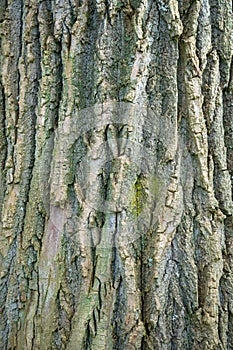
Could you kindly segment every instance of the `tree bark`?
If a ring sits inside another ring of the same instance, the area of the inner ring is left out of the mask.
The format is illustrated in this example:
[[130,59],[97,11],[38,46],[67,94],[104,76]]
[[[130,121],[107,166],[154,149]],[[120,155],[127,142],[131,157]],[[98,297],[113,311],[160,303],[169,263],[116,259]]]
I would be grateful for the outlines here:
[[0,349],[66,349],[70,350],[137,349],[214,349],[222,350],[233,349],[233,214],[232,195],[233,169],[233,81],[232,0],[142,0],[114,1],[94,0],[0,0],[0,197],[1,231],[0,242],[1,292]]

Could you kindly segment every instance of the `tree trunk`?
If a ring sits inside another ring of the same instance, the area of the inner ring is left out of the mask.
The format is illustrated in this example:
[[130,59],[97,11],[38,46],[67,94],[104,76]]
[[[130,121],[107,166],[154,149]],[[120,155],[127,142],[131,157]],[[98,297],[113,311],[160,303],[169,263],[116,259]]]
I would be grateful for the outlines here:
[[65,349],[69,350],[152,349],[233,349],[233,222],[232,218],[233,146],[233,81],[232,0],[145,0],[141,1],[67,0],[0,0],[0,126],[0,190],[1,233],[0,240],[1,290],[0,349]]

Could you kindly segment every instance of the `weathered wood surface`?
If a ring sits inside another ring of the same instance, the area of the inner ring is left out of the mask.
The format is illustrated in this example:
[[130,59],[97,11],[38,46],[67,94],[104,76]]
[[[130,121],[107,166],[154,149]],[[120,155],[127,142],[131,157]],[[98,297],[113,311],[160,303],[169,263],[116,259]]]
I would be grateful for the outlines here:
[[233,139],[232,1],[228,0],[145,0],[141,1],[65,0],[0,0],[0,204],[1,220],[0,253],[1,291],[0,348],[23,350],[48,349],[91,350],[117,349],[126,350],[194,349],[233,350],[233,222],[232,217]]

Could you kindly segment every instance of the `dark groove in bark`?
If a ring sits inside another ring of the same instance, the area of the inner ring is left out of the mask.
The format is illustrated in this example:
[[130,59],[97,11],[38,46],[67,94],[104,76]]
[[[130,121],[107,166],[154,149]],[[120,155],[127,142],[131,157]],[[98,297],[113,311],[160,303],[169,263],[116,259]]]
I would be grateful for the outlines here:
[[20,78],[19,61],[22,55],[23,39],[23,0],[21,0],[20,3],[21,6],[20,11],[20,24],[19,33],[20,31],[19,38],[19,52],[18,54],[16,66],[17,66],[17,81],[16,106],[16,110],[15,129],[15,145],[17,142],[18,134],[18,130],[19,112],[20,114],[19,108],[20,90]]
[[0,199],[0,216],[2,213],[2,207],[6,189],[6,171],[5,169],[7,157],[7,147],[6,126],[6,99],[5,94],[4,87],[0,82],[0,149],[1,153],[0,158],[0,172],[1,170],[0,179],[0,186],[1,190]]
[[177,113],[178,129],[181,122],[181,120],[183,116],[183,87],[184,83],[183,78],[183,73],[182,68],[183,64],[182,49],[182,39],[178,41],[178,53],[177,72],[177,89],[178,93],[177,100]]

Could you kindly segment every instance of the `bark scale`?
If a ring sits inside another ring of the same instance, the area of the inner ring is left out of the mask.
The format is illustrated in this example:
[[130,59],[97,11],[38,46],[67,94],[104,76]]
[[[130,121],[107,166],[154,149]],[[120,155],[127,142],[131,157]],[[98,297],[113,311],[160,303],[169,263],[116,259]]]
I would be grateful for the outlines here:
[[233,240],[232,199],[233,159],[232,2],[228,0],[107,1],[99,0],[40,1],[36,0],[1,0],[0,5],[0,190],[1,233],[0,240],[1,294],[0,345],[2,349],[128,349],[233,349]]

